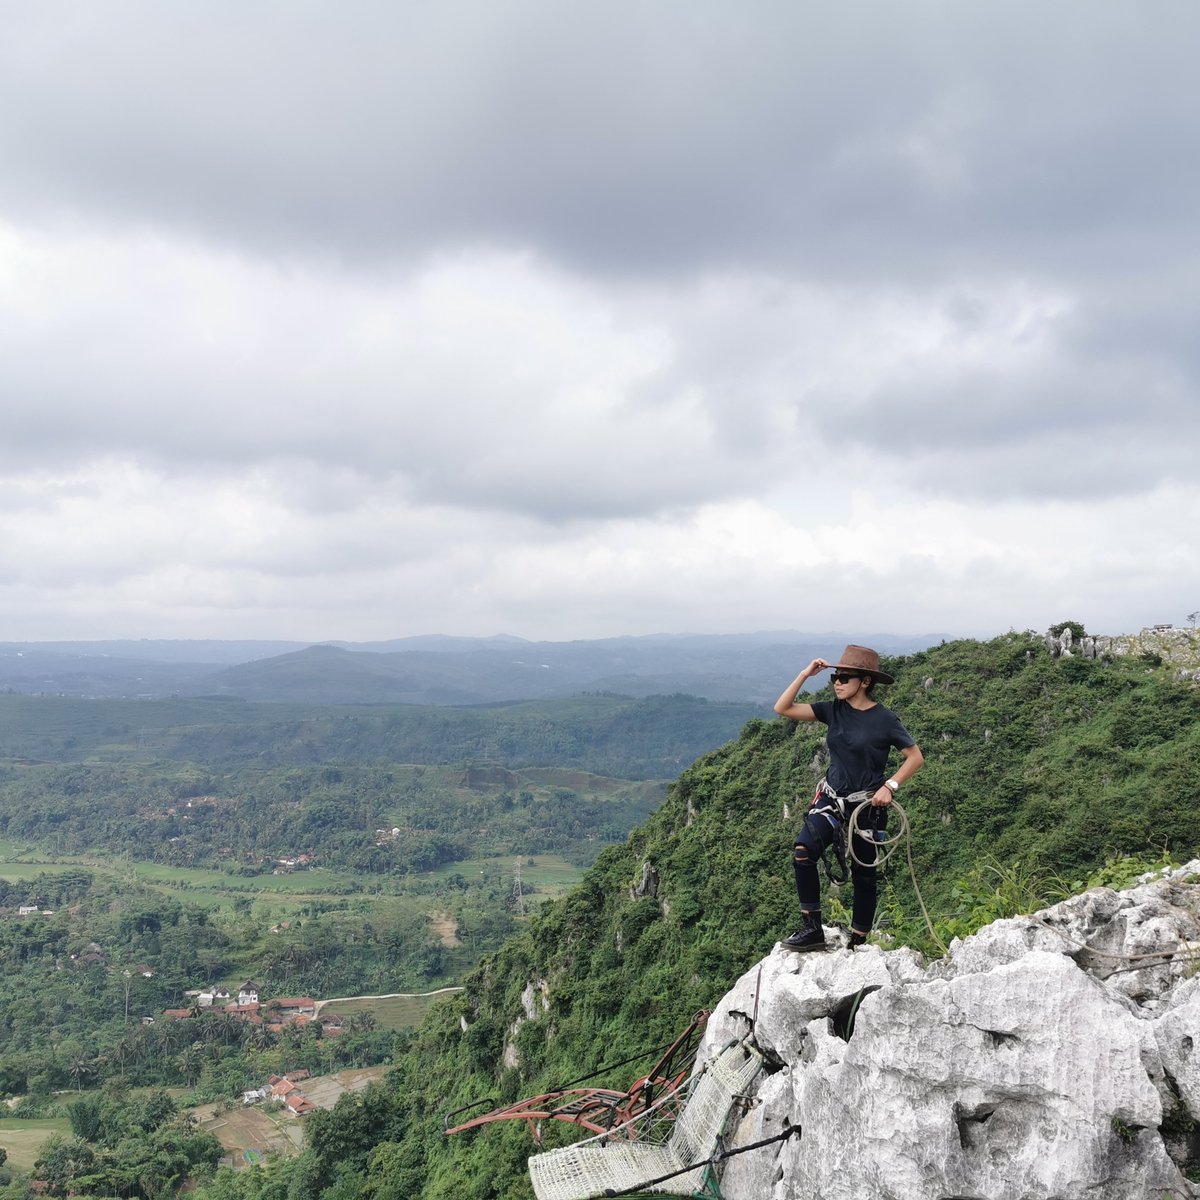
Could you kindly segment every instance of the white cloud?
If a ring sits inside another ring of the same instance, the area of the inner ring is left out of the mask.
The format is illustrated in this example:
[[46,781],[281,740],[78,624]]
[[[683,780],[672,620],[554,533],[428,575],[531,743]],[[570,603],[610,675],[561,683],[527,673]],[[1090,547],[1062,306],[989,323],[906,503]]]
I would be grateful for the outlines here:
[[1197,10],[1169,2],[1156,25],[1133,5],[972,9],[931,0],[903,13],[883,2],[817,12],[769,0],[749,7],[497,4],[289,6],[288,10],[124,2],[13,11],[0,65],[0,393],[7,421],[0,456],[0,613],[13,637],[140,635],[366,638],[432,631],[548,636],[793,626],[980,632],[1073,617],[1099,629],[1179,617],[1200,603],[1194,529],[1200,506],[1190,450],[1200,437],[1194,211],[1200,186],[1186,49]]

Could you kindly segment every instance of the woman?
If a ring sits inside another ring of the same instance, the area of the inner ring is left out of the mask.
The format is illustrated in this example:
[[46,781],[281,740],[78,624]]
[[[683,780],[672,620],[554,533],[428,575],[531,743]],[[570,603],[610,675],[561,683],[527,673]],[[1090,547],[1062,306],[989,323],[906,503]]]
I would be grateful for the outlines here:
[[[878,683],[893,683],[893,677],[879,669],[879,654],[870,648],[848,644],[838,663],[832,665],[819,658],[813,660],[782,693],[774,708],[777,713],[795,721],[821,722],[828,726],[827,740],[830,762],[794,847],[793,863],[803,925],[780,943],[798,953],[826,949],[821,916],[818,863],[825,848],[833,844],[854,810],[865,803],[874,811],[860,813],[858,826],[869,833],[886,828],[887,809],[900,786],[920,769],[924,761],[921,751],[895,715],[872,697]],[[874,918],[877,901],[876,843],[856,833],[851,846],[853,900],[850,948],[865,944]],[[797,694],[803,682],[827,669],[833,669],[834,702],[798,703]],[[904,761],[893,774],[885,775],[891,747],[899,749]]]

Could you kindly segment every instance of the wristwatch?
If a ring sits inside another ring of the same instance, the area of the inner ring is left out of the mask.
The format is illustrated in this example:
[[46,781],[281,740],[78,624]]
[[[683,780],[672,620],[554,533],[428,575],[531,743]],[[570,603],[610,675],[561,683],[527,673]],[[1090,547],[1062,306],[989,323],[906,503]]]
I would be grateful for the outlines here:
[[900,785],[899,782],[894,779],[889,779],[885,781],[885,786],[889,788],[894,795],[898,790]]

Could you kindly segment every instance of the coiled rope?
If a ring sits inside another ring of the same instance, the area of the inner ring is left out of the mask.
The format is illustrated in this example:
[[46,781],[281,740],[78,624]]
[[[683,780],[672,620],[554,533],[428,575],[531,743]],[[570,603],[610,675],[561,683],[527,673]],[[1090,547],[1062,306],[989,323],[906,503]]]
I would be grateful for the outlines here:
[[[848,854],[857,865],[865,867],[882,867],[903,844],[913,888],[930,936],[944,954],[948,953],[948,947],[936,932],[919,887],[912,852],[911,826],[903,806],[894,799],[886,809],[896,814],[898,828],[894,834],[883,836],[884,830],[862,830],[859,816],[869,804],[859,804],[852,809],[848,823]],[[877,852],[873,862],[865,862],[856,855],[854,849],[854,839],[857,835],[875,846]]]

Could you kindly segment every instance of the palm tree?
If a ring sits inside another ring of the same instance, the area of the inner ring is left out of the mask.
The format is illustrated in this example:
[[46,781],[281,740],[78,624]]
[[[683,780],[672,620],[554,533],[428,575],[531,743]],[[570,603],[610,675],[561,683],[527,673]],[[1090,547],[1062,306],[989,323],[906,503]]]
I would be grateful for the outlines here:
[[200,1042],[194,1042],[176,1057],[176,1065],[189,1085],[194,1084],[201,1071],[203,1059],[203,1048]]
[[76,1086],[77,1092],[82,1091],[82,1080],[84,1076],[94,1074],[94,1068],[90,1063],[81,1057],[74,1057],[71,1062],[69,1072]]

